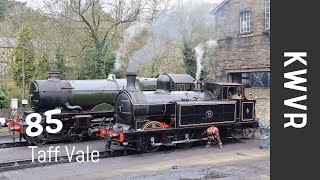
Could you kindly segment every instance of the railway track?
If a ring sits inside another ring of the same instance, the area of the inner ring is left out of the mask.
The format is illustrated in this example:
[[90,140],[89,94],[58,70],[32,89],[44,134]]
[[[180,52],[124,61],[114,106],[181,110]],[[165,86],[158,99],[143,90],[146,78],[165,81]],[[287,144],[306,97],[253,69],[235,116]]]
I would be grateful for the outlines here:
[[[20,141],[16,142],[8,142],[0,143],[0,149],[9,148],[20,147],[27,146],[31,145],[28,142],[24,141]],[[50,141],[52,142],[47,143],[47,145],[53,145],[57,143],[72,143],[74,142],[70,142],[68,139],[64,138],[61,138],[61,139]],[[90,140],[94,141],[95,140],[87,138],[82,141],[83,142],[92,141]]]
[[[52,165],[68,163],[76,162],[76,157],[79,155],[73,155],[71,161],[69,161],[69,156],[58,156],[56,161],[55,157],[50,158],[52,159],[47,158],[45,162],[42,162],[42,163],[36,160],[32,161],[32,159],[19,160],[3,162],[4,163],[0,163],[0,172],[8,171],[13,170],[17,170],[36,167]],[[99,154],[99,159],[103,159],[107,158],[114,157],[124,156],[124,153],[121,151],[115,151],[111,154],[106,151],[100,151]],[[127,155],[132,155],[137,153],[137,152],[130,150],[129,150]],[[85,159],[89,156],[90,159],[90,154],[85,154],[84,157]]]
[[[57,157],[57,161],[55,161],[55,157],[52,157],[49,161],[49,158],[46,159],[46,161],[41,163],[36,160],[32,163],[32,159],[9,161],[0,163],[0,172],[8,171],[13,170],[18,170],[22,169],[31,168],[43,166],[47,166],[51,165],[68,163],[76,162],[76,157],[79,155],[74,155],[72,158],[71,162],[69,160],[67,155],[63,155],[65,156],[59,156]],[[114,157],[127,156],[141,154],[141,153],[136,151],[136,150],[129,148],[127,150],[127,154],[125,155],[122,147],[118,147],[120,148],[116,148],[116,150],[111,153],[106,151],[99,151],[99,159],[102,159]],[[177,150],[177,148],[173,147],[165,147],[161,148],[158,152],[170,153],[171,152],[175,150]],[[225,144],[241,143],[242,141],[238,139],[226,139]],[[89,155],[89,159],[90,157],[90,153],[84,155],[85,160]],[[200,145],[196,145],[190,148],[196,148]],[[202,143],[201,146],[203,145]]]
[[28,143],[24,141],[25,142],[12,142],[0,143],[0,149],[8,148],[19,147],[27,146],[28,144]]

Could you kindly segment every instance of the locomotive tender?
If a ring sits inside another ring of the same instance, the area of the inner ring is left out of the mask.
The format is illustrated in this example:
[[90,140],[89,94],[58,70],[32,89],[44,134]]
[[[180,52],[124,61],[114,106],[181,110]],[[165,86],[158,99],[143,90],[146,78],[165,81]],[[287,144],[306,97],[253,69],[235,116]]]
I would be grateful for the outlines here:
[[205,82],[202,89],[200,82],[196,84],[196,88],[192,91],[171,91],[170,86],[170,78],[165,74],[159,76],[157,80],[157,85],[158,89],[155,91],[144,92],[135,87],[136,77],[135,73],[128,73],[127,78],[127,89],[118,93],[115,99],[115,113],[114,120],[101,124],[100,128],[91,130],[91,133],[106,139],[106,149],[111,151],[111,144],[115,143],[124,147],[125,151],[129,147],[133,147],[139,151],[150,152],[157,151],[161,145],[175,145],[185,147],[191,146],[193,142],[207,140],[203,133],[205,129],[212,125],[217,126],[224,134],[249,128],[258,128],[258,122],[255,117],[255,100],[248,100],[245,96],[245,89],[242,84],[230,83],[217,83],[209,81]]

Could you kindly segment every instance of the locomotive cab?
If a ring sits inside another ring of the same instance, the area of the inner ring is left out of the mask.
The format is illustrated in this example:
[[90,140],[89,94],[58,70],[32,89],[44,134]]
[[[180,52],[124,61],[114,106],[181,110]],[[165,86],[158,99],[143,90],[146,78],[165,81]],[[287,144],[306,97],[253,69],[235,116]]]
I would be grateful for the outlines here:
[[255,120],[256,119],[255,112],[255,108],[256,100],[250,100],[246,98],[245,93],[245,88],[243,84],[233,83],[208,82],[206,82],[204,88],[209,91],[213,93],[217,99],[217,100],[228,101],[235,101],[237,102],[236,113],[237,122],[251,122]]
[[245,93],[245,88],[243,84],[233,83],[228,83],[210,82],[206,82],[205,85],[204,89],[205,89],[211,92],[215,95],[218,100],[246,100]]
[[179,74],[165,73],[163,74],[159,74],[157,77],[157,78],[166,76],[164,77],[168,78],[169,83],[171,92],[172,91],[190,91],[194,89],[194,83],[193,83],[195,80],[191,75],[187,74]]

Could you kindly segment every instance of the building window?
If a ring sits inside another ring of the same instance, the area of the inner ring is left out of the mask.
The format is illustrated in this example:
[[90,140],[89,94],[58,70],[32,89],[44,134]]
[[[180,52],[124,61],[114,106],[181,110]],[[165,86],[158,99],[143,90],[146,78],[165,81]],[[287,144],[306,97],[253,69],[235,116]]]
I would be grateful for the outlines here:
[[241,13],[240,14],[240,33],[244,33],[251,32],[252,30],[251,17],[251,13],[250,11],[246,11]]
[[268,30],[270,29],[270,0],[265,0],[265,29]]
[[268,77],[268,73],[266,72],[254,72],[252,73],[251,74],[251,88],[263,88],[270,87],[270,83],[267,81],[269,81]]
[[242,78],[240,79],[242,79],[241,83],[245,85],[246,87],[250,87],[250,73],[241,73]]
[[7,65],[5,64],[0,64],[0,76],[3,76],[7,74]]
[[270,86],[270,72],[246,72],[242,73],[232,73],[232,82],[236,83],[240,83],[244,85],[248,88],[269,88]]

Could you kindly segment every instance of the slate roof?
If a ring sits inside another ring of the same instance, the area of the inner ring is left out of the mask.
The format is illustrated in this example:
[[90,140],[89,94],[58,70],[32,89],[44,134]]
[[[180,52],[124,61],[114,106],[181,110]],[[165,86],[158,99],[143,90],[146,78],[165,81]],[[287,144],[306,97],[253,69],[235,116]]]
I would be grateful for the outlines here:
[[217,12],[215,11],[217,11],[225,4],[230,0],[225,0],[223,1],[209,13],[213,15]]
[[15,47],[17,43],[17,39],[15,38],[0,38],[0,48],[11,48]]

